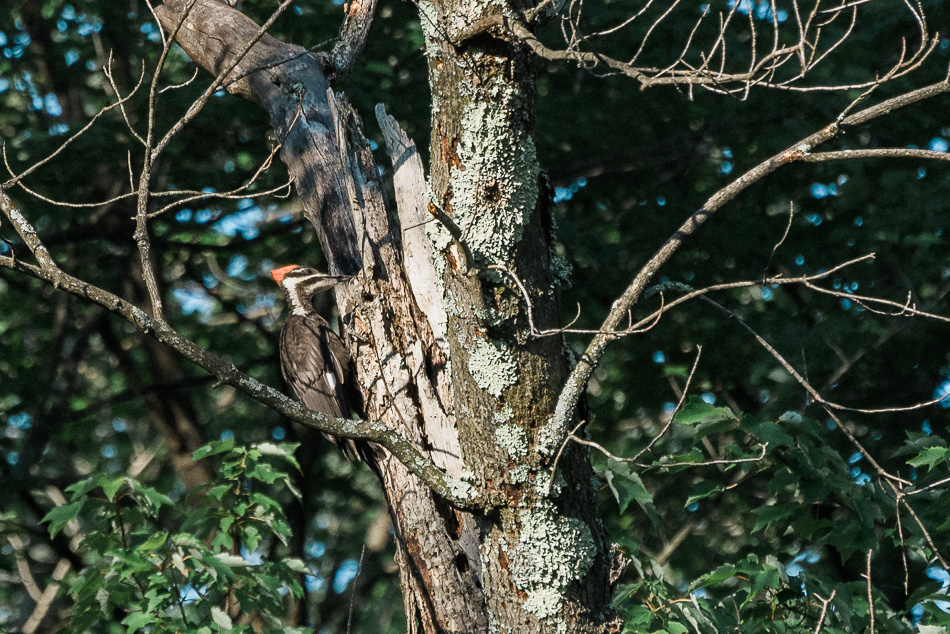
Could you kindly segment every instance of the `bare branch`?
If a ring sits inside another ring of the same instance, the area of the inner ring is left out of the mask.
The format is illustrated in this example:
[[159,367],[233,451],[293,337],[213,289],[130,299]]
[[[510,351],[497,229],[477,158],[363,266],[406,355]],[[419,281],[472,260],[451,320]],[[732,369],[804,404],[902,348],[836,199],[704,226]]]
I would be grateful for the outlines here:
[[[792,0],[790,13],[778,9],[774,0],[769,3],[770,16],[756,15],[756,7],[734,2],[728,11],[718,13],[718,26],[703,22],[712,9],[706,6],[685,37],[682,51],[674,61],[659,68],[641,66],[637,64],[658,28],[677,11],[695,11],[695,5],[680,6],[679,0],[655,7],[651,0],[632,15],[613,25],[597,25],[589,36],[582,24],[583,1],[574,0],[561,13],[565,49],[556,50],[544,45],[528,29],[531,19],[520,22],[499,17],[485,19],[457,36],[463,39],[483,30],[501,27],[513,39],[527,45],[537,56],[550,60],[569,60],[590,71],[604,66],[610,74],[622,74],[638,81],[642,88],[660,85],[686,85],[691,98],[693,86],[700,86],[717,93],[740,94],[744,100],[754,86],[790,91],[840,91],[869,88],[916,70],[934,50],[940,39],[938,33],[930,34],[922,8],[904,0],[904,5],[918,32],[913,54],[909,52],[907,42],[901,38],[899,61],[882,77],[845,85],[801,85],[803,80],[849,41],[857,26],[859,12],[867,2],[860,0],[830,9],[821,9],[821,1],[815,2],[807,16],[803,19],[799,0]],[[626,62],[604,55],[593,44],[609,41],[614,38],[615,47],[629,45],[634,52]],[[746,49],[745,55],[735,54],[732,39]],[[850,14],[849,23],[838,25],[839,16]],[[707,49],[694,46],[694,41],[710,41]],[[641,34],[633,34],[632,29],[644,19]],[[771,29],[771,37],[760,37],[760,30]],[[760,52],[759,47],[761,41],[769,41],[768,49]],[[745,20],[735,20],[739,13],[745,14]]]
[[616,336],[613,332],[642,295],[647,285],[656,273],[679,249],[686,239],[717,211],[753,184],[784,166],[797,161],[817,147],[835,138],[848,128],[862,124],[915,103],[950,92],[950,81],[945,80],[898,96],[838,120],[756,166],[716,193],[697,211],[693,213],[644,265],[624,292],[614,303],[598,334],[591,341],[563,387],[546,435],[554,442],[546,446],[552,454],[566,436],[578,402],[608,345]]
[[445,473],[409,441],[378,421],[334,418],[309,409],[236,368],[233,363],[222,359],[179,334],[167,323],[150,318],[144,311],[115,295],[67,274],[55,264],[33,228],[5,193],[0,189],[0,209],[36,257],[39,267],[8,256],[0,256],[0,267],[11,269],[45,281],[54,287],[99,305],[129,322],[140,332],[157,340],[216,377],[221,385],[229,385],[287,418],[335,436],[369,440],[384,447],[438,494],[461,508],[477,508],[486,506],[489,502],[486,496],[467,483]]
[[325,58],[336,78],[340,79],[345,77],[352,69],[358,56],[365,46],[370,28],[374,17],[377,0],[350,0],[344,6],[345,16],[339,32],[338,40],[331,52]]
[[731,465],[744,463],[759,462],[763,460],[767,452],[768,443],[758,444],[760,455],[749,458],[721,459],[697,462],[662,462],[649,464],[637,462],[634,458],[626,458],[617,456],[595,442],[582,439],[570,433],[568,437],[573,442],[594,448],[610,459],[618,462],[629,463],[642,468],[657,468],[690,467],[725,465]]
[[818,594],[813,595],[822,603],[821,612],[813,634],[819,634],[826,617],[828,606],[833,600],[837,590],[833,590],[830,596],[826,599],[821,598]]

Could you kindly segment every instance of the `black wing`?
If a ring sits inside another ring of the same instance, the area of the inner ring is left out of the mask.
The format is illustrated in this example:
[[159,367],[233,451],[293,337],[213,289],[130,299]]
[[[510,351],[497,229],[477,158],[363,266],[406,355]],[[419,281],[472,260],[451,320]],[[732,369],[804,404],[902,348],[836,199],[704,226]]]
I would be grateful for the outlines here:
[[[344,343],[323,318],[317,315],[290,315],[281,331],[280,344],[281,369],[285,380],[292,388],[300,401],[309,409],[339,418],[350,418],[356,394],[351,357]],[[378,473],[376,453],[365,441],[344,438],[339,439],[327,434],[328,439],[341,449],[350,461],[366,461],[374,471]]]
[[339,336],[334,333],[325,320],[315,315],[302,316],[290,315],[281,332],[280,349],[282,375],[304,405],[318,412],[341,418],[349,418],[351,411],[348,399],[351,365],[349,354]]

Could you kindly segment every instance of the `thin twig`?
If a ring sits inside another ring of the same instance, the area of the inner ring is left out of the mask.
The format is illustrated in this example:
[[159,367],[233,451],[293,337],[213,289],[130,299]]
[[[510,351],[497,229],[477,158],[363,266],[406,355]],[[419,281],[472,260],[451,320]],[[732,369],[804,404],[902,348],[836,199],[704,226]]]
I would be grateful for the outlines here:
[[822,604],[821,612],[813,634],[819,634],[826,617],[828,605],[831,603],[835,596],[837,590],[833,590],[828,599],[824,599],[816,594],[814,595]]
[[672,425],[677,414],[686,400],[691,382],[698,366],[702,351],[702,346],[697,345],[697,353],[683,389],[679,399],[669,419],[659,433],[653,437],[646,447],[633,456],[632,461],[636,462],[643,454],[651,450],[654,445],[662,438]]

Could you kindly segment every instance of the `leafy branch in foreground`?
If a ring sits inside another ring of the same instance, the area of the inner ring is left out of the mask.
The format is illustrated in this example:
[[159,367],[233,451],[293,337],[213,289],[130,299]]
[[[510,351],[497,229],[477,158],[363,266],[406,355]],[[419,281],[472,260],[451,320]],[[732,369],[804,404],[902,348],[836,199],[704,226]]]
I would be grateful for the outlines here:
[[[943,632],[950,621],[946,591],[938,582],[944,569],[930,533],[946,531],[946,475],[950,462],[944,440],[932,434],[908,432],[902,445],[890,458],[889,469],[907,475],[913,484],[899,492],[874,468],[866,451],[844,453],[830,441],[837,425],[789,411],[775,420],[716,407],[694,397],[674,419],[665,443],[684,452],[675,459],[699,461],[710,447],[721,446],[729,459],[754,441],[765,447],[766,458],[751,463],[733,459],[726,464],[705,465],[689,486],[678,492],[686,518],[680,536],[661,552],[651,552],[636,538],[621,538],[620,545],[634,572],[619,585],[613,601],[624,617],[627,632],[728,632],[741,625],[743,632],[807,633],[860,632],[874,622],[878,632]],[[653,493],[657,472],[676,473],[691,467],[656,463],[648,470],[636,471],[629,462],[599,459],[599,471],[622,514],[631,521],[645,513],[656,530],[661,526]],[[705,534],[711,540],[724,529],[751,536],[734,559],[694,579],[680,578],[669,565],[671,556],[687,533]],[[766,499],[770,502],[739,516],[729,516],[734,504],[749,498]],[[903,498],[922,492],[914,509]],[[795,541],[782,544],[791,534]]]
[[302,560],[272,556],[287,544],[291,531],[279,499],[287,491],[299,498],[286,467],[299,468],[293,453],[297,445],[265,443],[238,448],[229,440],[209,443],[194,453],[195,460],[219,455],[218,476],[186,504],[179,504],[163,493],[124,475],[96,474],[69,487],[71,503],[54,508],[44,519],[53,537],[70,521],[78,520],[85,529],[82,548],[90,563],[73,579],[68,591],[74,602],[71,631],[83,632],[102,622],[103,616],[120,621],[131,633],[139,630],[206,633],[228,631],[288,632],[282,624],[286,595],[302,596],[303,589],[297,575],[309,573]]

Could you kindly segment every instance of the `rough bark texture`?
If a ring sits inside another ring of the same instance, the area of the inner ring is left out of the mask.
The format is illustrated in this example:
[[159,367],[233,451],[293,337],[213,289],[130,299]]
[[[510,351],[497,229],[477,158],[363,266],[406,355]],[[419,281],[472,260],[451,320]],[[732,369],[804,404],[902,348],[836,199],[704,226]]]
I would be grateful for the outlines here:
[[[518,274],[531,294],[538,326],[557,325],[556,288],[560,280],[550,258],[550,224],[533,141],[532,74],[526,57],[511,45],[484,35],[457,47],[448,43],[450,34],[498,9],[474,3],[422,4],[422,21],[426,34],[433,99],[432,200],[463,230],[464,247],[437,227],[430,232],[431,246],[418,241],[404,257],[400,232],[391,225],[360,121],[343,99],[332,93],[316,59],[265,34],[236,67],[227,89],[265,107],[282,146],[281,155],[293,175],[307,215],[317,229],[332,273],[357,274],[355,281],[337,287],[337,299],[358,368],[366,415],[401,433],[449,474],[468,477],[477,488],[490,491],[501,506],[481,514],[461,512],[436,496],[400,463],[386,455],[381,461],[381,475],[396,526],[403,589],[410,632],[591,632],[609,629],[609,548],[596,514],[587,453],[571,446],[560,460],[553,487],[549,485],[554,448],[536,435],[554,411],[558,391],[570,369],[559,338],[530,338],[524,302],[510,278],[486,266],[505,266]],[[185,17],[186,0],[169,0],[157,12],[168,32],[184,18],[177,40],[195,62],[218,74],[257,32],[259,27],[237,11],[215,0],[199,0]],[[421,164],[410,142],[391,128],[386,135],[397,171],[407,163],[406,187],[397,186],[404,226],[429,202],[420,199]],[[441,300],[445,317],[430,308],[433,298]],[[420,273],[419,258],[435,258]],[[428,317],[418,305],[430,305]]]
[[557,327],[559,318],[556,289],[562,283],[561,268],[551,251],[552,229],[545,189],[534,146],[534,77],[530,56],[515,44],[485,32],[467,39],[460,35],[499,13],[499,5],[468,0],[420,1],[433,98],[431,187],[433,199],[461,230],[467,249],[459,249],[443,230],[433,232],[441,257],[453,375],[462,452],[478,483],[504,492],[509,504],[494,516],[482,518],[483,581],[491,621],[518,631],[601,631],[609,627],[608,545],[597,516],[588,455],[568,446],[551,487],[551,462],[557,449],[538,434],[553,413],[559,390],[570,370],[560,337],[531,338],[524,300],[509,273],[484,268],[502,265],[523,281],[534,307],[534,321],[539,328]]

